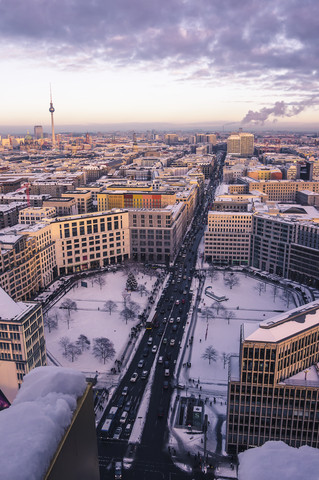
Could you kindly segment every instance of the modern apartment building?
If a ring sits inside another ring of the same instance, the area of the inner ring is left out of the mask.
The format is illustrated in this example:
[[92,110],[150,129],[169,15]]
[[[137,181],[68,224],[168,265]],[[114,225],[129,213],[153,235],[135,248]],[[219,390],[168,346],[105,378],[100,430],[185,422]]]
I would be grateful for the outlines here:
[[24,375],[34,368],[38,366],[46,365],[46,354],[43,324],[42,308],[40,304],[30,303],[16,302],[0,287],[0,303],[1,307],[0,330],[0,388],[11,402],[22,382]]
[[229,136],[227,140],[227,154],[231,154],[246,155],[250,156],[254,154],[254,135],[249,133],[241,132],[237,134],[234,133]]
[[293,447],[307,445],[315,448],[319,448],[319,370],[318,366],[319,356],[318,344],[319,338],[319,301],[299,307],[262,322],[257,330],[251,331],[252,324],[242,326],[240,352],[239,357],[232,357],[230,362],[227,409],[227,450],[230,455],[252,447],[260,446],[270,440],[282,441]]
[[50,224],[52,238],[55,243],[57,269],[58,275],[73,273],[93,268],[97,268],[111,264],[122,262],[130,256],[129,216],[127,210],[114,210],[110,211],[55,218]]
[[51,233],[50,225],[40,224],[27,226],[19,224],[10,228],[2,229],[0,233],[0,244],[1,248],[0,257],[0,286],[15,300],[30,300],[34,294],[52,282],[55,274],[56,266],[55,249]]
[[292,202],[296,202],[296,194],[298,191],[307,190],[317,193],[319,192],[319,181],[305,181],[299,180],[295,181],[287,180],[270,180],[266,181],[262,180],[258,181],[250,179],[248,186],[250,192],[257,190],[267,194],[269,201]]
[[131,237],[130,248],[131,246],[131,258],[138,261],[148,261],[162,263],[168,263],[173,261],[181,244],[187,225],[187,209],[185,204],[182,202],[174,205],[170,205],[165,208],[159,209],[149,209],[129,210],[129,221]]
[[42,221],[43,219],[48,218],[52,218],[56,216],[56,208],[54,207],[28,207],[30,208],[25,208],[19,211],[19,223],[22,224],[26,224],[31,225]]
[[173,191],[154,191],[156,192],[134,191],[126,192],[126,187],[122,190],[102,192],[97,195],[98,205],[98,211],[105,211],[114,208],[163,208],[169,205],[173,205],[176,201],[176,193]]
[[92,195],[91,191],[87,190],[73,190],[63,194],[62,193],[61,198],[71,198],[75,199],[77,209],[77,213],[80,214],[87,213],[93,211],[93,204]]
[[251,240],[251,252],[250,265],[254,267],[270,273],[274,273],[284,277],[317,287],[319,286],[319,225],[309,220],[307,221],[302,218],[298,220],[292,216],[285,216],[262,214],[256,214],[253,216]]
[[209,211],[208,216],[208,225],[205,234],[205,246],[204,255],[206,261],[217,263],[224,265],[248,265],[250,256],[250,239],[252,224],[252,213],[246,212]]
[[62,197],[52,197],[48,199],[46,199],[43,203],[43,207],[50,207],[50,208],[54,207],[56,211],[56,215],[59,216],[65,216],[74,215],[78,214],[77,205],[76,199],[74,197],[70,196],[64,196]]

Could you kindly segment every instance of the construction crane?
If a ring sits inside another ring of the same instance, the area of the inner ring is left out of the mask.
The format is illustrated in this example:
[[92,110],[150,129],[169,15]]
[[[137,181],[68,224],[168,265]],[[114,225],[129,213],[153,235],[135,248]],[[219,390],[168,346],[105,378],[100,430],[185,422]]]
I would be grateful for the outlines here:
[[28,182],[24,183],[23,183],[20,188],[15,191],[15,193],[16,193],[20,191],[25,190],[26,195],[27,199],[27,204],[29,208],[30,206],[30,190],[31,184]]

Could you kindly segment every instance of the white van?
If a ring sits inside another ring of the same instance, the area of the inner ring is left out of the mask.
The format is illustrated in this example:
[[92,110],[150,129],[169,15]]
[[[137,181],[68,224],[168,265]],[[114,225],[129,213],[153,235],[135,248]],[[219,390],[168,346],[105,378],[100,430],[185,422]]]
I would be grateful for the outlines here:
[[121,416],[120,419],[120,423],[125,423],[128,415],[128,412],[126,411],[124,411]]

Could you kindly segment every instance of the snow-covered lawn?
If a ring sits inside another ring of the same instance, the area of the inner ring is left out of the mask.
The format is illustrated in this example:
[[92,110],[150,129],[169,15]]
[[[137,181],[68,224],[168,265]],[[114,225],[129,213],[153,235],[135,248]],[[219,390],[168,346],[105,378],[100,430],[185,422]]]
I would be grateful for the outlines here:
[[[289,297],[289,307],[283,287],[264,284],[257,279],[238,272],[233,274],[239,279],[238,284],[230,288],[224,284],[224,272],[220,270],[212,280],[207,271],[205,282],[200,301],[201,312],[197,313],[196,323],[190,334],[193,338],[193,342],[185,348],[179,382],[185,384],[186,389],[179,392],[183,397],[192,395],[203,400],[208,399],[204,407],[210,423],[207,433],[207,453],[225,454],[225,426],[228,373],[228,356],[232,354],[238,355],[240,342],[240,328],[243,323],[253,324],[257,329],[261,321],[276,315],[280,311],[285,311],[295,307],[293,299]],[[172,428],[170,438],[170,446],[176,448],[182,442],[186,451],[192,454],[203,453],[203,434],[191,434],[186,428]],[[207,317],[204,310],[208,307],[216,306],[216,302],[205,294],[205,288],[212,286],[209,291],[220,297],[225,295],[228,300],[221,302],[219,312],[215,308],[213,317]],[[210,360],[202,358],[207,347],[212,347],[216,353],[216,360]],[[216,427],[218,420],[224,422],[221,430],[222,440],[218,445],[216,433]],[[229,321],[224,316],[226,310],[232,312],[233,316]],[[198,280],[194,280],[193,285],[195,297],[198,286]],[[264,287],[258,290],[259,283]],[[190,368],[186,367],[188,363],[192,364]]]
[[[233,274],[239,279],[239,283],[231,289],[224,285],[224,275],[221,270],[212,281],[207,273],[200,304],[201,313],[198,313],[192,346],[187,348],[185,361],[191,361],[191,369],[184,369],[184,380],[192,379],[199,380],[203,389],[209,388],[209,385],[222,383],[226,385],[228,372],[226,355],[232,354],[239,355],[240,325],[246,322],[254,323],[257,330],[259,322],[278,314],[278,310],[287,311],[287,300],[283,298],[284,290],[276,285],[276,296],[272,285],[266,283],[266,289],[261,291],[260,295],[256,287],[260,282],[254,278],[241,273]],[[213,318],[205,316],[205,309],[217,303],[205,294],[205,288],[211,286],[209,290],[218,296],[225,296],[229,299],[220,303],[220,311],[215,310]],[[209,362],[201,357],[209,346],[213,347],[217,354],[217,360]],[[228,320],[224,318],[225,310],[232,312],[233,318]],[[289,308],[295,307],[291,301]],[[187,349],[191,349],[190,357]]]
[[[48,312],[49,316],[59,315],[58,329],[49,332],[47,328],[45,330],[47,350],[63,365],[88,373],[103,372],[110,370],[114,363],[114,359],[120,359],[130,338],[131,328],[139,323],[139,319],[124,321],[120,315],[124,307],[123,292],[127,293],[125,290],[128,273],[123,270],[101,274],[106,284],[100,286],[93,282],[93,277],[86,279],[87,287],[82,286],[80,281],[60,300]],[[68,337],[71,342],[75,342],[81,334],[87,336],[91,343],[91,347],[76,358],[73,362],[63,356],[63,350],[59,343],[61,337]],[[93,356],[92,351],[93,339],[99,337],[106,337],[112,341],[116,352],[113,361],[103,362]],[[144,285],[149,293],[142,296],[137,291],[131,292],[128,298],[139,305],[141,314],[148,302],[148,298],[156,280],[156,276],[151,277],[143,273],[136,273],[135,277],[139,285]],[[69,329],[65,320],[67,316],[67,311],[58,307],[67,299],[71,299],[76,303],[77,311],[71,311],[71,318]],[[118,308],[110,314],[103,305],[109,300],[115,302]]]

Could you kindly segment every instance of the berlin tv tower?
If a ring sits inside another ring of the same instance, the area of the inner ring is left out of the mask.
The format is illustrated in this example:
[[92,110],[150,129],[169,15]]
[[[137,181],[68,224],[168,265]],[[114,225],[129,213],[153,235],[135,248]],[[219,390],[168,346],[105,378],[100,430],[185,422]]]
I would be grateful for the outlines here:
[[55,147],[55,140],[54,125],[54,121],[53,114],[55,110],[53,106],[52,98],[51,85],[50,83],[50,106],[49,111],[51,114],[51,120],[52,138],[52,146]]

